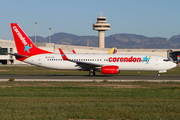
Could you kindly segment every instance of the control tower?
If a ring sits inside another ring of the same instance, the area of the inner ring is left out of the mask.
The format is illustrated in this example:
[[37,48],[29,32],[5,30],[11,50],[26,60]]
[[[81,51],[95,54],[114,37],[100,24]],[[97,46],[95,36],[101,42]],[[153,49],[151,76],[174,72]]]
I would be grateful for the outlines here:
[[97,30],[99,34],[99,48],[104,48],[105,46],[105,32],[106,30],[110,30],[110,24],[105,22],[108,22],[106,21],[106,17],[102,15],[104,14],[100,13],[101,14],[98,18],[97,16],[97,20],[96,23],[93,24],[93,30]]

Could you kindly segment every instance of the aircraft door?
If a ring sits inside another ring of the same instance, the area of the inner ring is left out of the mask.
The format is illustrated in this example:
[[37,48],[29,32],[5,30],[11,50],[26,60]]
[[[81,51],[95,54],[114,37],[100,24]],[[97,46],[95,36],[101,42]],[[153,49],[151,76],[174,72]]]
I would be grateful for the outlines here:
[[42,59],[41,58],[43,57],[38,57],[38,64],[42,64]]
[[156,58],[155,64],[157,67],[159,63],[159,59],[157,58]]

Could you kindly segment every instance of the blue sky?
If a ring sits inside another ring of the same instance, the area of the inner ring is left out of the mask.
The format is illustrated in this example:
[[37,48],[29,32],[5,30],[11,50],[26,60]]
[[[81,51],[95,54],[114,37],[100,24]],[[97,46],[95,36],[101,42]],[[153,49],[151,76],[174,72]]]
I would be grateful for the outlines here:
[[18,23],[22,29],[26,32],[28,36],[35,36],[35,22],[37,22],[37,36],[47,37],[49,34],[49,28],[52,28],[51,33],[52,34],[59,32],[64,32],[73,34],[81,36],[98,36],[98,32],[93,30],[92,29],[92,24],[96,22],[96,18],[99,14],[99,12],[104,12],[104,14],[107,18],[107,22],[111,24],[111,30],[104,32],[106,36],[119,33],[130,33],[147,36],[148,37],[161,37],[170,38],[171,36],[180,34],[180,0],[110,0],[88,0],[90,1],[82,0],[20,0],[0,0],[0,39],[13,39],[12,32],[11,33],[10,23]]

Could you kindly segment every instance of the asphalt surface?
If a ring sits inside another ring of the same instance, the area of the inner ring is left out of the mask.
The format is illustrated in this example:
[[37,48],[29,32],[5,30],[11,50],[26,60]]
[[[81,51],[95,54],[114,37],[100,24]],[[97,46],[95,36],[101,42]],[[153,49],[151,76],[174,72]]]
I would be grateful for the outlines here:
[[108,75],[98,75],[94,76],[82,75],[0,75],[0,81],[8,81],[10,77],[15,79],[15,81],[94,81],[92,80],[101,81],[105,80],[112,81],[151,81],[158,82],[169,81],[173,81],[180,82],[180,76],[160,76],[160,77],[152,75],[116,75],[112,76]]

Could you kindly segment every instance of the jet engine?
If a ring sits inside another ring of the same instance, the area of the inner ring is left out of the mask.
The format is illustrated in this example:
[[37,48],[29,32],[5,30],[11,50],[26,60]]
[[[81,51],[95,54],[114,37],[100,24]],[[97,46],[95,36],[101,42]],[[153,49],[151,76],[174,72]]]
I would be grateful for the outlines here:
[[119,67],[117,66],[102,66],[102,74],[118,74],[119,72]]

